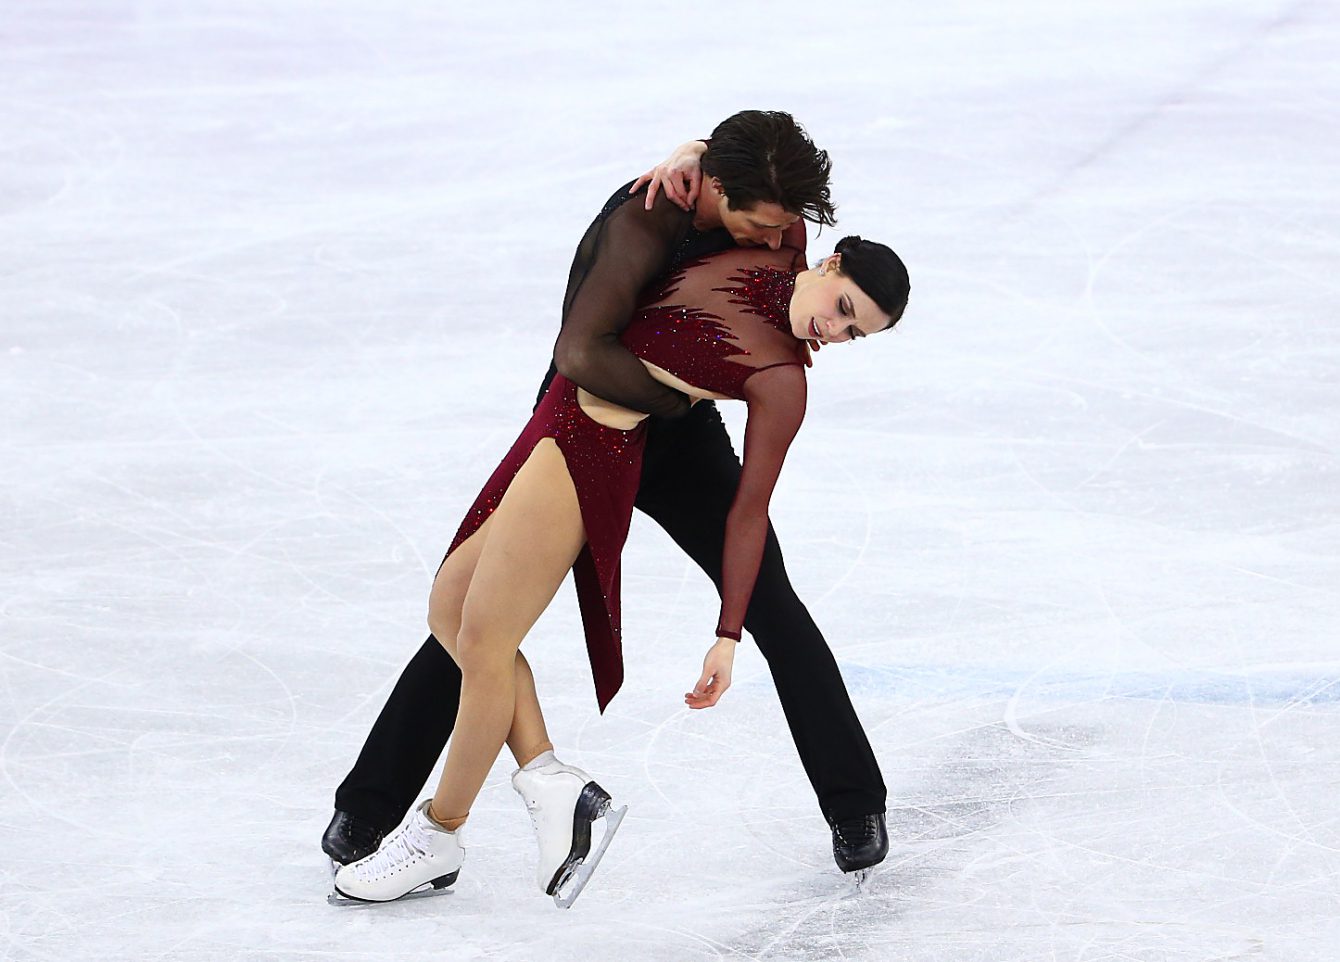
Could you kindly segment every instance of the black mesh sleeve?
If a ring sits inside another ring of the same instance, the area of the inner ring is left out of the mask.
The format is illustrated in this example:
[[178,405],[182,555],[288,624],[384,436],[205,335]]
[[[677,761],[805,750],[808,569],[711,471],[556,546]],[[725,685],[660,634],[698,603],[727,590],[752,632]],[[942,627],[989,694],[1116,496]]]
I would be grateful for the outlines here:
[[656,381],[641,362],[618,339],[635,312],[640,291],[669,268],[675,251],[691,228],[691,215],[660,197],[652,211],[645,211],[640,194],[596,219],[583,237],[573,262],[564,304],[563,326],[555,346],[554,359],[558,372],[601,399],[641,412],[662,417],[680,417],[690,409],[686,396]]

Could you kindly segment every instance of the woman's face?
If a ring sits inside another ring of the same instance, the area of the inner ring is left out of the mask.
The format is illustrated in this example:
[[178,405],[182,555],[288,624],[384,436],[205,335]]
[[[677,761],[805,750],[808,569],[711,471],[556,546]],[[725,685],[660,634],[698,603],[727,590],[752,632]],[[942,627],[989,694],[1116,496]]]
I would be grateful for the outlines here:
[[829,343],[844,342],[882,331],[889,325],[890,319],[850,278],[839,272],[840,256],[835,254],[826,259],[817,270],[807,271],[798,277],[790,305],[791,332],[798,338]]

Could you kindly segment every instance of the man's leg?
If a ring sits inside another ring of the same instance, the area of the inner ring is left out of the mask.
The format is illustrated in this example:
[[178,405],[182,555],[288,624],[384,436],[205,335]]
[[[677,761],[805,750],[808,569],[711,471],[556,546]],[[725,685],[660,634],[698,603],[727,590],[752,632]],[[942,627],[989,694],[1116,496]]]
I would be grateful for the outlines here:
[[453,728],[458,708],[461,680],[460,668],[433,635],[429,636],[402,673],[369,734],[355,764],[335,793],[335,808],[369,822],[384,832],[396,826],[413,805],[442,753]]
[[[886,790],[878,765],[827,643],[789,582],[777,539],[770,529],[745,625],[767,660],[791,733],[824,815],[832,822],[885,811]],[[725,521],[739,481],[740,467],[716,407],[701,403],[683,419],[672,424],[657,424],[648,442],[637,506],[656,521],[721,589]]]

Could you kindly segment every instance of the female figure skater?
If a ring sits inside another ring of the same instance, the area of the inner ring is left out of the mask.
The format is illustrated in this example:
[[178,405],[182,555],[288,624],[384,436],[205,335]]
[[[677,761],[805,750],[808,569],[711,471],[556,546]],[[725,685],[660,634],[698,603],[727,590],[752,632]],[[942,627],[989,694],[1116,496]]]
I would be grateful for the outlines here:
[[[365,901],[393,901],[424,887],[442,888],[455,881],[464,858],[461,827],[504,742],[523,765],[512,780],[530,810],[540,842],[539,886],[565,907],[577,895],[605,846],[589,861],[591,823],[609,813],[610,796],[583,772],[554,759],[530,669],[518,646],[573,569],[599,705],[603,711],[623,679],[619,624],[619,562],[638,485],[646,415],[600,400],[559,375],[465,518],[433,583],[428,624],[462,670],[462,687],[455,731],[437,790],[371,856],[339,868],[334,885],[342,896]],[[734,654],[766,538],[768,505],[784,456],[805,414],[807,341],[829,343],[855,340],[894,326],[906,307],[909,285],[906,269],[892,249],[849,236],[817,267],[805,270],[801,252],[789,247],[733,249],[692,261],[650,291],[620,339],[656,379],[698,400],[735,398],[748,403],[742,475],[726,524],[721,611],[701,677],[685,701],[692,707],[713,706],[730,685]]]

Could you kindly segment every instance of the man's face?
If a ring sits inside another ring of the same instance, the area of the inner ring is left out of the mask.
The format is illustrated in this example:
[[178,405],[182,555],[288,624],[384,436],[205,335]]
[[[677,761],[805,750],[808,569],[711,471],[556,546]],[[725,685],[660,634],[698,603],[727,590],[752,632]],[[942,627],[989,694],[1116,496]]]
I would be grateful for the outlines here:
[[775,250],[780,246],[783,233],[800,219],[797,215],[788,212],[774,202],[762,202],[748,208],[730,209],[725,194],[718,194],[720,220],[739,246],[764,246]]

